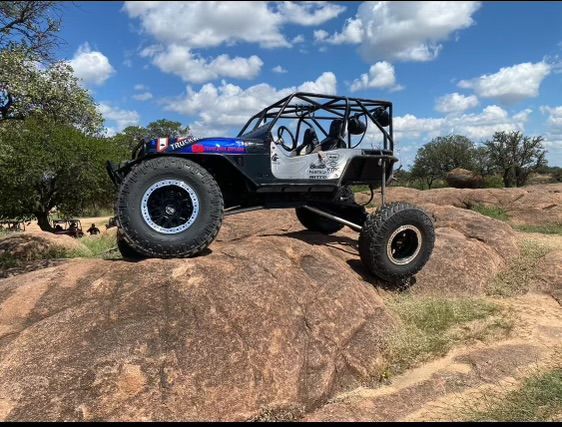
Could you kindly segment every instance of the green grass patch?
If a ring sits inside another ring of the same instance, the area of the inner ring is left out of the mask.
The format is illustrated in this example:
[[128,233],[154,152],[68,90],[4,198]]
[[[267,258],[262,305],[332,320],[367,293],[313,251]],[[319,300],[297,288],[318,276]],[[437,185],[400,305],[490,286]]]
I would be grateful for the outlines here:
[[88,236],[78,239],[83,246],[75,249],[71,249],[53,245],[45,249],[40,247],[36,249],[31,249],[25,255],[16,257],[8,250],[0,253],[0,271],[4,271],[10,269],[24,266],[30,262],[41,260],[52,259],[87,258],[118,259],[122,258],[117,247],[116,236],[114,235],[106,235]]
[[489,206],[477,204],[470,207],[470,209],[479,213],[486,216],[499,220],[504,221],[508,221],[509,217],[507,213],[503,208],[496,206]]
[[520,255],[515,258],[505,270],[500,272],[491,282],[487,287],[486,294],[494,296],[507,297],[524,294],[529,290],[532,282],[537,276],[538,265],[541,259],[549,252],[549,248],[534,241],[527,240],[522,243]]
[[114,234],[105,235],[101,234],[99,235],[87,236],[80,238],[80,242],[88,249],[90,253],[87,257],[96,258],[114,258],[116,254],[114,253],[117,252],[118,253],[116,237]]
[[562,366],[548,371],[534,373],[522,383],[521,387],[502,396],[485,396],[483,408],[470,410],[466,413],[466,421],[504,421],[508,422],[517,421],[562,421]]
[[430,298],[419,298],[412,296],[401,296],[387,302],[387,306],[397,315],[401,322],[401,326],[398,331],[389,338],[385,346],[384,357],[388,364],[382,378],[398,374],[411,367],[435,357],[444,355],[455,345],[476,340],[484,340],[490,337],[505,336],[510,332],[513,326],[505,310],[493,303],[478,298],[459,298],[451,299],[434,297]]
[[538,233],[554,235],[562,235],[562,224],[549,224],[545,225],[518,225],[512,226],[515,230],[523,232],[534,233]]

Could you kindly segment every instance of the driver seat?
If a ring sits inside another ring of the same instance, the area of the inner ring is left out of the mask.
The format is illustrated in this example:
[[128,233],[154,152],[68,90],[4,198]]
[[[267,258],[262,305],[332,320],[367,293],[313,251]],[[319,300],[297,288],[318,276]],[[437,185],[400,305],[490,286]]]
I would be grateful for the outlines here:
[[310,154],[313,150],[319,143],[315,130],[311,128],[307,128],[304,133],[302,145],[296,149],[296,155],[303,155]]
[[318,147],[313,151],[327,151],[339,148],[345,148],[346,144],[342,137],[343,119],[336,119],[331,122],[329,132],[325,139],[320,142]]

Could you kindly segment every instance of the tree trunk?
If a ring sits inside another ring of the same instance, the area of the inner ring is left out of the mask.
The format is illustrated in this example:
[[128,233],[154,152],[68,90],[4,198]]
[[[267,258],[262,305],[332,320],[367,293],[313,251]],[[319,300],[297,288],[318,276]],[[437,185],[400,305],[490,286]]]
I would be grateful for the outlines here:
[[38,223],[38,225],[42,231],[53,232],[54,230],[51,225],[48,218],[49,216],[48,210],[47,212],[36,212],[35,215],[37,219]]
[[503,176],[504,187],[508,188],[513,186],[513,177],[511,171],[511,169],[508,169],[504,171]]

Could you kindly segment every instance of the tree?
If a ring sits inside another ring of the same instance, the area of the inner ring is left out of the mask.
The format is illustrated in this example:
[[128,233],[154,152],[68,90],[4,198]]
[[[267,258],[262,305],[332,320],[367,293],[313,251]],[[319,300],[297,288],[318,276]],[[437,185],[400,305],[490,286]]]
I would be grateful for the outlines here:
[[125,148],[130,151],[137,145],[140,139],[147,138],[151,139],[168,136],[176,137],[182,135],[186,135],[190,130],[189,126],[184,127],[180,122],[171,121],[166,119],[161,119],[156,121],[149,123],[146,128],[135,126],[131,126],[127,127],[113,137],[113,141],[118,145]]
[[180,122],[171,121],[166,119],[162,119],[154,121],[148,124],[147,128],[148,132],[148,136],[151,138],[170,136],[176,137],[177,136],[183,135],[189,131],[189,126],[184,128]]
[[148,136],[148,129],[138,126],[128,126],[119,133],[112,137],[113,142],[121,147],[125,149],[129,152],[138,144],[139,140]]
[[418,149],[411,172],[411,177],[424,181],[430,189],[437,178],[444,179],[449,171],[459,167],[471,170],[474,170],[474,160],[475,148],[473,142],[467,138],[461,135],[448,135],[450,136],[438,137]]
[[30,60],[25,51],[21,50],[5,50],[0,53],[0,92],[4,93],[5,102],[11,98],[13,103],[10,109],[2,112],[0,119],[0,124],[10,119],[23,119],[33,114],[39,114],[56,123],[74,126],[88,133],[93,134],[101,132],[103,122],[103,118],[97,108],[92,97],[86,89],[82,88],[74,74],[71,66],[63,62],[56,62],[46,67],[40,66]]
[[125,159],[127,154],[109,140],[88,135],[74,127],[56,122],[36,115],[23,121],[16,121],[9,127],[0,127],[0,170],[2,170],[2,179],[0,195],[0,217],[19,218],[28,218],[35,216],[41,229],[47,231],[52,231],[47,218],[51,209],[55,207],[66,215],[77,215],[94,203],[109,204],[113,200],[114,189],[105,169],[105,161],[109,159]]
[[524,136],[522,132],[516,131],[508,132],[502,131],[500,132],[495,132],[492,139],[484,143],[487,151],[490,164],[502,174],[505,187],[521,186],[525,184],[530,173],[547,164],[545,156],[546,152],[543,146],[542,141],[544,140],[542,136],[532,137]]
[[1,1],[0,6],[0,51],[9,50],[17,50],[24,53],[29,60],[40,61],[51,60],[52,51],[59,45],[60,41],[56,34],[60,30],[61,20],[59,13],[59,2],[53,1]]

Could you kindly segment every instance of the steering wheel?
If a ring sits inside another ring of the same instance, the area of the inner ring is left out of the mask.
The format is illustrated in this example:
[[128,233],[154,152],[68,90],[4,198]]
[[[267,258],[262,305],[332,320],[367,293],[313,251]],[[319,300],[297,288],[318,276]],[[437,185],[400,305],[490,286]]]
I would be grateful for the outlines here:
[[[296,142],[294,135],[292,133],[286,126],[283,125],[278,128],[277,133],[278,138],[279,142],[287,151],[291,151],[295,148]],[[284,131],[288,131],[287,132],[291,138],[291,147],[288,147],[284,142],[282,135]]]

